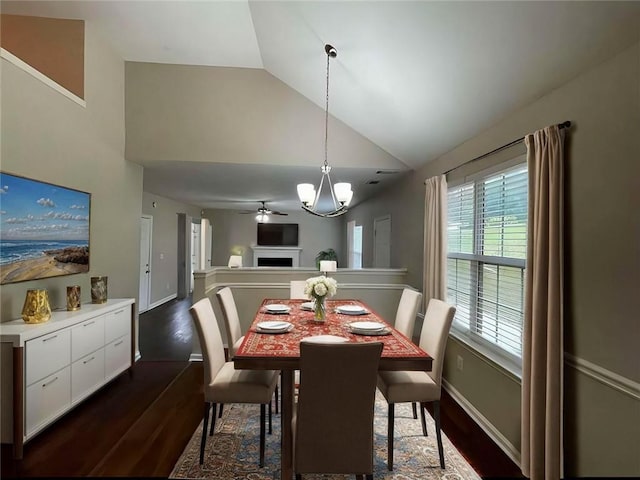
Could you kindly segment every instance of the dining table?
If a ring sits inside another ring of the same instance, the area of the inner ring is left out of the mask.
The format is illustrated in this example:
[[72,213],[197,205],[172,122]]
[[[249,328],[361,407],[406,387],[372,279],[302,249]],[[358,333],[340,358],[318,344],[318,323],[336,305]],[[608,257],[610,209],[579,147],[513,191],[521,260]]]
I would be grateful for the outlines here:
[[[378,370],[399,370],[430,371],[432,367],[432,357],[404,335],[395,329],[371,308],[362,301],[355,299],[326,299],[326,316],[323,322],[318,322],[309,301],[294,299],[264,299],[257,311],[252,323],[236,353],[233,360],[236,369],[281,370],[281,460],[280,479],[292,480],[293,474],[293,428],[294,396],[295,392],[294,373],[300,367],[300,344],[302,340],[326,339],[353,342],[383,342],[383,347]],[[353,325],[357,322],[373,322],[383,325],[382,329],[371,333],[355,330]],[[266,326],[277,326],[277,322],[290,324],[283,329],[270,331],[262,330]]]

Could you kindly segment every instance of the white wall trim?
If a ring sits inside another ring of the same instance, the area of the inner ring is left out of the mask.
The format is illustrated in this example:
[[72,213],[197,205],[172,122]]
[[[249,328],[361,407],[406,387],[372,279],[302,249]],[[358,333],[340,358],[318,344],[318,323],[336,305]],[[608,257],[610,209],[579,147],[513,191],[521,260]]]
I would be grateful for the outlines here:
[[191,362],[202,362],[203,360],[202,353],[191,353],[189,360]]
[[443,378],[442,381],[442,386],[461,407],[485,432],[504,452],[520,468],[521,454],[515,446],[485,417],[471,404],[467,401],[465,397]]
[[66,97],[83,107],[86,108],[86,101],[68,90],[59,84],[37,70],[19,58],[2,48],[0,51],[0,57],[8,61],[14,65],[32,76],[51,88],[52,88]]
[[177,294],[173,294],[168,296],[149,305],[149,307],[147,310],[141,311],[138,313],[143,313],[157,307],[174,299],[177,298]]
[[593,363],[565,352],[564,356],[566,364],[574,368],[580,372],[601,383],[602,384],[614,389],[631,397],[636,400],[640,400],[640,384],[632,380],[622,376]]

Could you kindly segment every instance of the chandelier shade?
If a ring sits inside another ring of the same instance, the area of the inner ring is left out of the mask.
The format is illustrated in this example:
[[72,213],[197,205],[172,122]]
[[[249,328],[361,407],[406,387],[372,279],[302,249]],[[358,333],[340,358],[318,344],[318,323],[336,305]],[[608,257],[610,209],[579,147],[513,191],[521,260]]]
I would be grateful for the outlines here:
[[[328,165],[328,120],[329,90],[329,71],[330,59],[337,57],[337,50],[332,46],[328,44],[324,48],[327,56],[326,83],[325,124],[324,155],[324,163],[321,167],[321,178],[317,191],[312,183],[302,183],[297,185],[297,192],[303,209],[309,213],[320,217],[329,218],[340,216],[347,212],[347,208],[352,200],[353,194],[350,183],[344,182],[340,182],[332,185],[330,176],[331,166]],[[333,205],[333,210],[323,212],[318,210],[320,197],[325,186],[325,178],[326,180],[326,185],[330,192]]]

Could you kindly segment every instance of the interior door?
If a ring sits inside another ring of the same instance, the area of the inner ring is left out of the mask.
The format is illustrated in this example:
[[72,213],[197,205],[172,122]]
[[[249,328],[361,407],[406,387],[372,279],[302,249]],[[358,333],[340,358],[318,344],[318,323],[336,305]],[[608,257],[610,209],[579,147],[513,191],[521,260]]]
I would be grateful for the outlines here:
[[391,220],[389,215],[374,219],[374,268],[390,268],[390,254],[391,232]]
[[191,263],[190,286],[190,291],[193,291],[194,284],[193,271],[201,269],[201,227],[199,223],[191,223],[191,230],[192,233],[191,238]]
[[153,218],[150,216],[141,216],[141,223],[140,252],[140,261],[139,298],[139,312],[143,312],[149,309],[151,289],[151,274],[152,230],[152,222]]

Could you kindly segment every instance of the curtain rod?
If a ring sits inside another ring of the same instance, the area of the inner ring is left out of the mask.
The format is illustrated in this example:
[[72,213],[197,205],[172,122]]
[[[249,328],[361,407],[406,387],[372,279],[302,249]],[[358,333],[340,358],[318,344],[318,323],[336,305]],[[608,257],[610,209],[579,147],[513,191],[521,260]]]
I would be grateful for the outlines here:
[[[451,172],[465,165],[484,158],[491,155],[524,141],[525,136],[520,138],[509,143],[499,147],[487,153],[481,155],[465,162],[464,163],[446,171],[443,175],[446,175]],[[558,124],[559,129],[562,129],[571,127],[571,121],[566,121]]]

